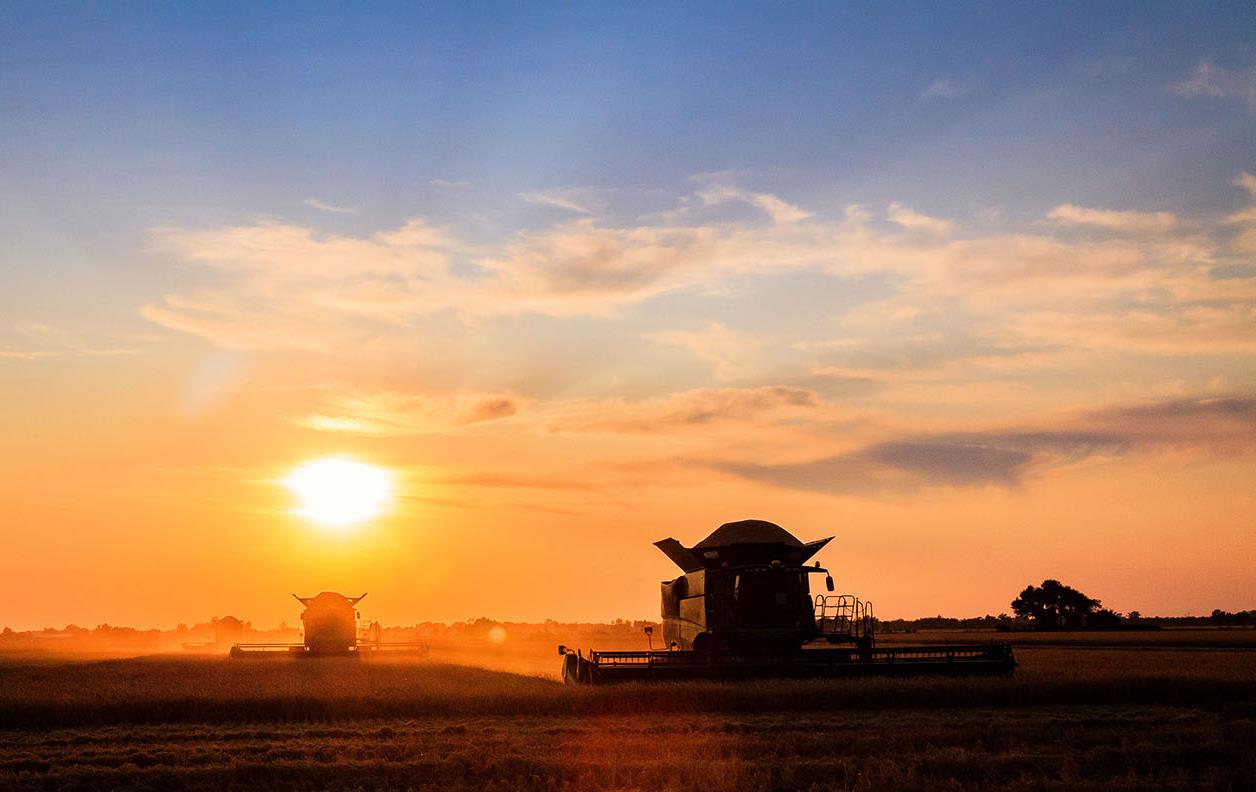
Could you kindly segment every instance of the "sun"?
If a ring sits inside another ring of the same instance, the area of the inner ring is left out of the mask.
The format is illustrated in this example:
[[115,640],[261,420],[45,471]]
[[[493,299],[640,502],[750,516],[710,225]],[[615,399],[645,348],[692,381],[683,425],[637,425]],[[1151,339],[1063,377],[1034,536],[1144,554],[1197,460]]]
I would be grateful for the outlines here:
[[387,470],[343,457],[330,457],[305,463],[292,472],[283,482],[298,498],[299,506],[294,512],[318,523],[330,526],[345,527],[371,520],[386,510],[393,500],[393,475]]

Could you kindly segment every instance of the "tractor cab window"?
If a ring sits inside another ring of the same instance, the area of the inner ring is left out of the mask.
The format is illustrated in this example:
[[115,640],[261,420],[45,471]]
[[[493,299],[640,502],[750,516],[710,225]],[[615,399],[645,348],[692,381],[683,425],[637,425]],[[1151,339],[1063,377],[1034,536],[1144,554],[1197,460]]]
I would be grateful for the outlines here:
[[749,628],[787,628],[797,626],[800,612],[798,605],[801,599],[807,596],[802,578],[797,570],[763,568],[738,571],[733,580],[733,597],[738,626]]

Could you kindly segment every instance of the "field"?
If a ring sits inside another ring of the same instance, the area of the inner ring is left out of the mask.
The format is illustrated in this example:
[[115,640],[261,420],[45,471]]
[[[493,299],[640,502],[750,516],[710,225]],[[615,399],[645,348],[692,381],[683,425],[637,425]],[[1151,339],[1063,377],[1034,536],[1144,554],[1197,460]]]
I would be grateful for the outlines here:
[[[230,661],[216,657],[165,656],[119,659],[13,657],[0,661],[0,788],[81,789],[277,788],[746,790],[751,789],[1256,789],[1256,631],[1184,631],[1015,637],[1021,668],[1012,679],[937,679],[817,681],[564,688],[553,677],[559,661],[550,644],[490,647],[436,645],[429,660]],[[886,636],[887,641],[989,640],[993,634]]]

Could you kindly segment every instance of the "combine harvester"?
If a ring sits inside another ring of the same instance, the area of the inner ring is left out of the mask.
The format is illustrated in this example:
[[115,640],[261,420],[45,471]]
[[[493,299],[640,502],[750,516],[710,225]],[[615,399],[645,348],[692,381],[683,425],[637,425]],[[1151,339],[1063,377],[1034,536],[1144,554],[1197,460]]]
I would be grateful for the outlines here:
[[[872,605],[851,595],[811,594],[810,575],[824,574],[827,593],[834,590],[833,579],[819,563],[805,565],[832,537],[804,543],[779,526],[766,521],[750,520],[725,524],[690,549],[669,537],[654,544],[684,572],[679,578],[662,583],[662,617],[665,649],[653,649],[652,628],[645,628],[652,647],[646,651],[576,651],[560,644],[563,680],[569,684],[596,684],[609,682],[788,677],[846,677],[876,675],[928,675],[1011,674],[1017,665],[1010,644],[951,645],[876,647]],[[807,647],[819,641],[829,646]]]
[[430,648],[424,641],[400,642],[386,642],[382,640],[382,628],[376,621],[359,625],[360,614],[355,606],[366,594],[351,598],[335,592],[322,592],[316,596],[305,598],[293,595],[305,608],[301,615],[304,631],[303,643],[235,643],[228,654],[231,658],[277,657],[361,657],[385,653],[398,654],[427,655]]

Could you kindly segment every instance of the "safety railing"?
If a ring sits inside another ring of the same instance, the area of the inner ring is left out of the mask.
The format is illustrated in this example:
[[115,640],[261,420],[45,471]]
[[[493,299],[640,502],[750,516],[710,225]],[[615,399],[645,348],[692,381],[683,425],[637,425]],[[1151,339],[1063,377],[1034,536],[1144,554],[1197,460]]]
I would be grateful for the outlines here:
[[855,643],[870,643],[875,633],[875,619],[871,602],[865,602],[852,595],[816,594],[814,602],[814,611],[816,624],[820,634],[830,640],[848,640]]
[[381,625],[377,622],[372,622],[359,626],[357,638],[357,646],[360,648],[378,648],[382,643],[382,630]]

